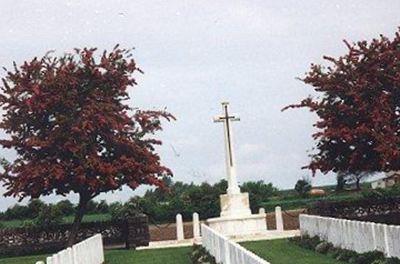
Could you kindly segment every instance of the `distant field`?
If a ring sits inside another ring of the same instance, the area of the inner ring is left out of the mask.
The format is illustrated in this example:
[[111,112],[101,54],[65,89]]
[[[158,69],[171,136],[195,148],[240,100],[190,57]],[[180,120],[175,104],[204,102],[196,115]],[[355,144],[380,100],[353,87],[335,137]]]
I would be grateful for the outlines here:
[[[85,215],[83,219],[83,222],[85,222],[106,221],[111,219],[111,216],[108,214],[92,214],[88,215]],[[12,228],[19,227],[23,226],[25,222],[32,222],[32,220],[11,220],[9,221],[0,221],[1,228]],[[66,216],[68,217],[64,217],[64,222],[67,223],[72,223],[74,218],[74,216]]]
[[285,210],[291,210],[303,208],[312,203],[320,200],[335,201],[340,201],[357,198],[362,195],[358,192],[345,192],[337,194],[333,193],[328,195],[329,196],[317,197],[304,198],[294,197],[278,197],[274,198],[267,202],[260,204],[269,212],[273,211],[276,206],[281,206]]

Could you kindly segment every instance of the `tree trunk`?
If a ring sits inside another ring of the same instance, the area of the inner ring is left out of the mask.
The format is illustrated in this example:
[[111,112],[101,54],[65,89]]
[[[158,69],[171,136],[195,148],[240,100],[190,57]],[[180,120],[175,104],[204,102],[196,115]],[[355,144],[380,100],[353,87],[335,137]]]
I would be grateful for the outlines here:
[[74,244],[76,239],[77,234],[78,234],[81,223],[81,222],[86,211],[86,208],[90,198],[86,198],[86,197],[80,194],[79,202],[77,210],[75,214],[74,220],[69,236],[67,246],[71,248]]
[[357,190],[361,190],[361,188],[360,183],[361,179],[357,179],[356,182],[356,188]]

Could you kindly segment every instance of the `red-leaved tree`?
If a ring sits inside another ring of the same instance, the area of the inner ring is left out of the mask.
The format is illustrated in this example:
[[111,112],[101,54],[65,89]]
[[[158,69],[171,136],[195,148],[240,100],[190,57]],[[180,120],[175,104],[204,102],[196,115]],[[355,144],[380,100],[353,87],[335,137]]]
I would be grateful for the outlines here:
[[310,70],[302,80],[307,84],[310,84],[319,96],[315,98],[311,97],[304,99],[301,103],[284,108],[293,108],[304,107],[317,114],[319,118],[315,126],[318,130],[312,137],[317,141],[316,150],[311,156],[311,163],[304,168],[311,169],[314,173],[318,170],[325,174],[330,171],[357,174],[364,172],[385,172],[393,170],[400,170],[400,32],[397,32],[393,40],[383,36],[370,42],[363,41],[353,44],[345,43],[348,48],[348,53],[340,58],[323,57],[332,64],[328,68],[320,65],[312,65]]
[[13,162],[4,162],[4,171],[0,177],[7,189],[6,195],[22,199],[26,197],[36,198],[40,196],[53,194],[66,195],[72,192],[79,195],[79,202],[68,244],[73,245],[88,202],[101,193],[117,190],[126,185],[135,190],[139,185],[146,184],[162,187],[161,177],[166,175],[171,176],[171,171],[160,163],[160,157],[155,151],[155,146],[162,143],[151,136],[161,128],[161,119],[172,120],[174,116],[164,111],[144,111],[131,109],[124,101],[129,98],[127,90],[136,84],[133,74],[140,71],[132,57],[130,50],[121,49],[117,46],[110,52],[104,52],[96,56],[95,49],[76,49],[73,53],[58,57],[47,54],[42,58],[36,58],[18,67],[14,64],[14,69],[7,72],[1,88],[0,105],[4,112],[0,127],[10,136],[0,141],[2,147],[16,149],[17,157]]

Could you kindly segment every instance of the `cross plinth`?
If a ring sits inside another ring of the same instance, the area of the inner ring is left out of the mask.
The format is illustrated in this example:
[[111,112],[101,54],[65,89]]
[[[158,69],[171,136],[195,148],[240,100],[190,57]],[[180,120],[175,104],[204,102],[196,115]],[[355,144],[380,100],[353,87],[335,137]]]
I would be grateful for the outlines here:
[[228,185],[227,194],[239,194],[240,190],[237,182],[236,169],[235,159],[233,147],[233,132],[231,126],[231,122],[236,121],[240,121],[240,118],[234,115],[229,114],[229,102],[222,102],[222,111],[223,111],[222,115],[214,117],[214,122],[222,122],[224,125],[225,150],[226,156],[226,161],[227,179]]

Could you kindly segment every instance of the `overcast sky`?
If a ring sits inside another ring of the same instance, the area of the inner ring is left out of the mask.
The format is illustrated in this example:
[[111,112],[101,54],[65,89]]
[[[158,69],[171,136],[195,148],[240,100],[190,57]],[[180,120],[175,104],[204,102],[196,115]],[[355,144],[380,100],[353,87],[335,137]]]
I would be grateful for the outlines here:
[[[230,101],[232,111],[241,117],[241,121],[234,124],[235,144],[239,181],[260,180],[271,182],[280,188],[292,188],[298,179],[311,173],[300,168],[308,162],[307,151],[314,145],[311,136],[315,116],[305,110],[280,111],[282,107],[296,102],[312,93],[312,89],[294,78],[304,76],[311,62],[321,63],[323,55],[338,56],[347,51],[341,39],[352,41],[374,38],[382,34],[392,37],[400,24],[400,1],[347,1],[323,1],[319,0],[297,1],[232,1],[152,1],[148,0],[106,1],[70,1],[0,0],[0,66],[10,66],[13,60],[19,64],[28,59],[45,54],[49,50],[55,50],[59,54],[70,51],[75,47],[97,47],[101,49],[110,49],[118,42],[124,47],[135,47],[134,57],[145,74],[138,79],[139,85],[132,91],[130,105],[148,109],[160,109],[165,107],[177,117],[177,121],[166,125],[164,131],[158,135],[165,143],[160,150],[163,162],[173,170],[175,180],[187,182],[215,182],[225,177],[223,135],[223,125],[213,123],[211,118],[221,112],[220,101]],[[101,196],[109,201],[124,200],[133,195],[143,193],[141,189],[133,192],[129,190]],[[318,175],[312,180],[315,185],[335,182],[334,176]],[[0,211],[16,201],[11,198],[0,198]],[[13,159],[13,152],[2,150],[1,155]],[[53,196],[45,199],[52,202],[61,199]]]

